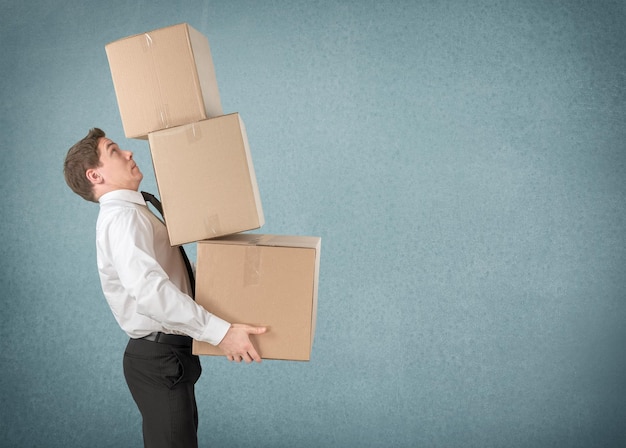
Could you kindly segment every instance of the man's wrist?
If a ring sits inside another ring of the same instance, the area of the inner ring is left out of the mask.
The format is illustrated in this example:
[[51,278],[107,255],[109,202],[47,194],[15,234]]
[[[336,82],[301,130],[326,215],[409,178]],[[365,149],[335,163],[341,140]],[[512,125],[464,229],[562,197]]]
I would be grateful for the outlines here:
[[209,323],[202,337],[202,340],[216,346],[222,341],[228,331],[231,327],[230,323],[212,314]]

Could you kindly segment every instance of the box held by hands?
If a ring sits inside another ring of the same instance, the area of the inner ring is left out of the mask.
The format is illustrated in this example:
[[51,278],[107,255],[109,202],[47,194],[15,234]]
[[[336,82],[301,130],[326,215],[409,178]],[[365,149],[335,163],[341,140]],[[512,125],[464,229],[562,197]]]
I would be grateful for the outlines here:
[[[197,242],[196,301],[210,312],[232,323],[242,323],[258,326],[267,326],[269,331],[261,335],[252,335],[251,339],[260,356],[265,359],[308,361],[311,355],[316,323],[321,241],[320,237],[263,235],[259,234],[239,234],[215,239]],[[219,348],[205,342],[193,341],[193,353],[200,355],[223,355]]]

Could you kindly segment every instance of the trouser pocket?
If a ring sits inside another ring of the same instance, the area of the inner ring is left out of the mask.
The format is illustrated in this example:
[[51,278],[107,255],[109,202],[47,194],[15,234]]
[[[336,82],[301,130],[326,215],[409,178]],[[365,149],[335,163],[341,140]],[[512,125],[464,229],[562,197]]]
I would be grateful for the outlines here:
[[147,386],[172,388],[182,383],[195,384],[200,376],[201,372],[201,367],[198,357],[192,354],[189,347],[180,347],[140,340],[131,340],[126,349],[123,363],[125,376],[128,384],[143,383]]

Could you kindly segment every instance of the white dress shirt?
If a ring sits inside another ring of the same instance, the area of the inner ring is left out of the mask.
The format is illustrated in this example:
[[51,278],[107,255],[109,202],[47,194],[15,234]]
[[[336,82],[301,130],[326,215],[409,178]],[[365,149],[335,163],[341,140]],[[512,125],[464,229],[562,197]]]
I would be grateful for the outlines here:
[[229,323],[208,312],[189,296],[190,286],[187,272],[179,248],[170,246],[166,227],[148,208],[140,192],[129,190],[117,190],[105,194],[99,199],[100,207],[96,229],[97,262],[103,293],[120,327],[132,338],[140,338],[156,331],[172,334],[184,334],[215,345],[219,344],[230,327]]

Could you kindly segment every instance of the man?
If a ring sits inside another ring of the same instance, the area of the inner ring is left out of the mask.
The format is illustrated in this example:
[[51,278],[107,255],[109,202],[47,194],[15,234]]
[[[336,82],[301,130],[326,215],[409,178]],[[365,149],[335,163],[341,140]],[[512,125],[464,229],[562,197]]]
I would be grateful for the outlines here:
[[263,334],[267,328],[229,323],[203,309],[189,295],[191,283],[179,248],[171,247],[165,226],[147,207],[139,188],[143,175],[133,159],[132,152],[123,150],[99,129],[95,128],[68,150],[64,165],[64,174],[67,183],[73,191],[88,201],[99,202],[100,208],[96,229],[97,262],[103,293],[119,325],[130,337],[124,356],[124,374],[131,393],[142,415],[144,447],[196,447],[198,421],[194,385],[202,372],[198,357],[191,354],[191,338],[204,341],[220,347],[229,361],[262,362],[250,339],[250,334]]

